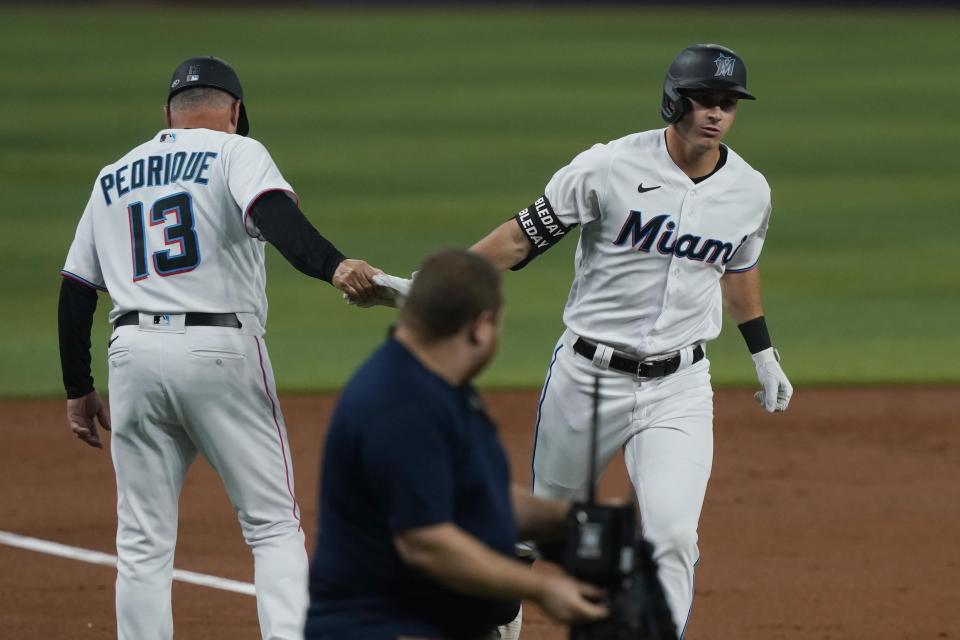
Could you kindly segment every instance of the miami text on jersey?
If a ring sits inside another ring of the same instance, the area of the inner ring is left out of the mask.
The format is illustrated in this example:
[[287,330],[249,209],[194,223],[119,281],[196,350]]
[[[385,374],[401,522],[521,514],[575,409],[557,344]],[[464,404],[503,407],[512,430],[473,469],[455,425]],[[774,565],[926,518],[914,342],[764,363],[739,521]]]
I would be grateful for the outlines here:
[[99,180],[107,206],[112,202],[110,195],[111,189],[119,197],[141,187],[149,187],[165,185],[178,181],[185,182],[191,181],[203,185],[208,184],[207,172],[211,162],[219,153],[208,151],[168,153],[164,155],[153,155],[122,165],[113,172],[102,175]]
[[714,264],[719,259],[722,264],[726,264],[732,259],[749,236],[743,236],[736,248],[731,242],[714,239],[705,239],[700,236],[689,234],[683,234],[671,242],[677,224],[670,219],[670,214],[662,214],[652,218],[643,224],[641,211],[631,210],[613,244],[623,246],[629,240],[630,244],[639,251],[650,252],[655,244],[658,251],[663,254],[671,254],[682,258]]

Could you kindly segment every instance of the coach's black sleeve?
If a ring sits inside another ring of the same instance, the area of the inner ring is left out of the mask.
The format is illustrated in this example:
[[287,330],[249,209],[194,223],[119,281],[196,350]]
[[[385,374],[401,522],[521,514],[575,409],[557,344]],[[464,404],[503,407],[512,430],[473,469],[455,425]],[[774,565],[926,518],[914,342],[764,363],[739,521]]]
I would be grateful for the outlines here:
[[70,279],[63,277],[61,285],[59,299],[58,320],[59,344],[63,383],[69,399],[78,398],[86,395],[94,390],[93,379],[91,372],[90,338],[93,319],[97,304],[97,290]]
[[309,276],[331,282],[336,269],[345,257],[332,243],[321,235],[300,210],[296,204],[284,192],[272,191],[259,197],[253,205],[251,211],[251,217],[264,239],[276,247],[280,252],[296,269]]

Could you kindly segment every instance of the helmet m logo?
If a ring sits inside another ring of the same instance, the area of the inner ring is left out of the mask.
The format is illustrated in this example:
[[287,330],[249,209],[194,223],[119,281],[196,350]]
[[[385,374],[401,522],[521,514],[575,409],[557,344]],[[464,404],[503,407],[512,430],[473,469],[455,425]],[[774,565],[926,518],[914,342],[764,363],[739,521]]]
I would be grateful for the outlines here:
[[736,58],[724,55],[721,53],[714,61],[717,67],[715,77],[720,76],[732,76],[733,74]]

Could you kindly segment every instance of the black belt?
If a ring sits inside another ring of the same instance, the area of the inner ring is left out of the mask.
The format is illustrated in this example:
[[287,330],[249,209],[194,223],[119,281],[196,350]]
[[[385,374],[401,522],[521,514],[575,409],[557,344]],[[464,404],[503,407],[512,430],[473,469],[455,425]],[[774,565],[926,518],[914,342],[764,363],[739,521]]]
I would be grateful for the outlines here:
[[[235,313],[215,313],[189,312],[184,314],[185,317],[184,322],[185,326],[208,326],[234,328],[237,329],[242,328],[242,324]],[[140,321],[139,318],[140,312],[132,311],[121,315],[114,323],[115,328],[131,325],[139,325]],[[154,324],[160,324],[162,318],[164,314],[153,314]]]
[[[652,378],[661,377],[675,373],[679,368],[681,360],[680,354],[665,359],[645,362],[619,351],[614,351],[609,363],[609,368],[641,378]],[[574,351],[585,358],[592,360],[596,352],[598,344],[580,337],[576,341],[573,346]],[[693,351],[692,365],[703,359],[705,354],[702,345],[698,344]]]

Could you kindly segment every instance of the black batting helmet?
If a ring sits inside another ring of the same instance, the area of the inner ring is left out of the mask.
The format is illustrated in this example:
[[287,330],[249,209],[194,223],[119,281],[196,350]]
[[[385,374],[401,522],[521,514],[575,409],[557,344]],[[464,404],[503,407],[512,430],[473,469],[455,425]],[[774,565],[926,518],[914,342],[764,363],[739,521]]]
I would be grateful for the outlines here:
[[685,90],[697,90],[701,89],[729,91],[738,94],[741,99],[757,99],[746,90],[747,74],[745,63],[735,52],[728,48],[717,44],[696,44],[681,51],[673,61],[666,74],[664,81],[661,115],[664,121],[669,124],[679,121],[688,109],[687,99],[682,95]]
[[238,76],[234,70],[225,60],[212,56],[202,56],[188,59],[180,64],[174,71],[169,86],[167,104],[178,93],[184,90],[199,87],[209,87],[219,89],[226,92],[241,101],[237,132],[240,136],[246,136],[249,131],[249,123],[243,99],[243,90]]

